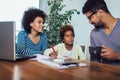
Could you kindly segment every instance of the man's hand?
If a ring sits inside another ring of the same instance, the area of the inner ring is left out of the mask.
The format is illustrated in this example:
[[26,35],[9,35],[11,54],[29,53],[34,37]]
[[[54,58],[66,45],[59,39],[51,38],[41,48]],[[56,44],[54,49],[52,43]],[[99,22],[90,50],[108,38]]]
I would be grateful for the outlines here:
[[110,60],[115,60],[119,59],[120,61],[120,52],[118,52],[112,49],[105,46],[102,46],[102,50],[101,55],[102,57]]

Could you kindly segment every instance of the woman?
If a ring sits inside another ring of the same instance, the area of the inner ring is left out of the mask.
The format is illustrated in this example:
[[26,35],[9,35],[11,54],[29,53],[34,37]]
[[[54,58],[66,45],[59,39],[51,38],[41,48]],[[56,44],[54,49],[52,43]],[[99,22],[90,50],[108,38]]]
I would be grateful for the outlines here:
[[42,11],[38,9],[34,8],[31,8],[26,11],[24,13],[22,21],[22,25],[24,30],[19,32],[18,36],[17,45],[17,53],[19,54],[30,55],[39,54],[43,54],[44,50],[46,49],[48,45],[47,36],[42,32],[43,30],[43,28],[45,20],[46,14]]

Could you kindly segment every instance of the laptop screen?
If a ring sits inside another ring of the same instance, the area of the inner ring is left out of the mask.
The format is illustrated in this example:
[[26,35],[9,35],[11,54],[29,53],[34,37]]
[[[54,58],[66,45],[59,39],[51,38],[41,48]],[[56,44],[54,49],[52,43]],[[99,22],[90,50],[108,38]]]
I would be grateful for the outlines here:
[[2,21],[4,22],[0,22],[0,59],[11,60],[15,60],[15,54],[16,56],[15,47],[15,22],[13,21]]

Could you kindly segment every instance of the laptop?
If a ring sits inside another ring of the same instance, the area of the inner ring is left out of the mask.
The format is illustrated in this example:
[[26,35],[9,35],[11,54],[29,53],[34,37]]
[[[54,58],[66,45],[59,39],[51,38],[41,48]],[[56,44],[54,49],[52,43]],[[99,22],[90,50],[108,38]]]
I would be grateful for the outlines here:
[[37,56],[32,56],[20,55],[16,54],[16,47],[15,32],[15,25],[16,25],[15,21],[4,21],[0,22],[0,60],[7,60],[11,61],[24,60],[31,58],[33,58]]

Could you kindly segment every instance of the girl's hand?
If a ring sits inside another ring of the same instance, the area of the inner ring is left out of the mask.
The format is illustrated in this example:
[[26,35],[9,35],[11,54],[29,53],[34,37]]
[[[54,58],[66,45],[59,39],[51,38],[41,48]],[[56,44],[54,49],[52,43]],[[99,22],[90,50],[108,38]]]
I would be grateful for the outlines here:
[[52,52],[50,55],[50,57],[55,58],[53,59],[57,59],[57,52]]

